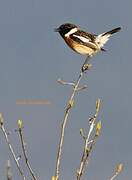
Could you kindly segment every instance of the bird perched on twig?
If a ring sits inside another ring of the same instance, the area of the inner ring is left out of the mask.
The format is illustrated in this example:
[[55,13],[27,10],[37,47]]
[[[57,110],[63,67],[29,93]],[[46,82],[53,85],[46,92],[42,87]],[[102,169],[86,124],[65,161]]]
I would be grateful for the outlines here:
[[54,30],[57,32],[59,32],[59,33],[65,41],[69,47],[75,51],[76,52],[83,55],[88,55],[86,56],[90,57],[94,55],[98,52],[101,51],[105,51],[105,49],[103,47],[104,45],[109,39],[113,34],[121,30],[121,27],[118,27],[111,30],[107,32],[102,33],[98,35],[96,35],[92,33],[86,32],[82,30],[77,26],[73,24],[68,23],[64,24],[63,24]]

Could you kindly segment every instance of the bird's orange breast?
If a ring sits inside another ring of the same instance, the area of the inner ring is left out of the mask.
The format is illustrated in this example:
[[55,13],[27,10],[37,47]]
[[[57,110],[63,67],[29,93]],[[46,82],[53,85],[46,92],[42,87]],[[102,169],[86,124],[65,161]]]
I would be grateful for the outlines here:
[[67,37],[66,36],[65,41],[70,48],[71,48],[78,53],[84,55],[89,55],[90,56],[95,53],[95,49],[92,49],[92,48],[85,45],[83,45],[77,42],[72,40],[71,38]]

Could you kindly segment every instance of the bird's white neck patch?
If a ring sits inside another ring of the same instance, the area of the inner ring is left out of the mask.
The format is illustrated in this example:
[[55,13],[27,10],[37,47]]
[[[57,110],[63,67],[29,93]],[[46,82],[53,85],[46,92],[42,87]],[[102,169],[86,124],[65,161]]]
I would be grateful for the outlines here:
[[74,27],[76,28],[71,29],[68,33],[65,34],[65,37],[67,37],[74,33],[78,31],[78,28]]

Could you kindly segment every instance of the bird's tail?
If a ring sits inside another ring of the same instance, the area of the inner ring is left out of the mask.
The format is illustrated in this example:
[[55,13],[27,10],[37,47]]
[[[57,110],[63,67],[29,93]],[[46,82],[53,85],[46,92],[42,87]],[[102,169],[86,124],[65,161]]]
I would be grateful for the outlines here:
[[109,31],[102,34],[102,36],[109,35],[107,34],[111,35],[121,30],[121,27],[120,27],[113,29]]
[[99,34],[96,38],[96,42],[99,46],[101,49],[104,45],[109,39],[111,35],[121,30],[121,27],[119,27],[114,29],[113,29],[107,32],[105,32],[101,34]]

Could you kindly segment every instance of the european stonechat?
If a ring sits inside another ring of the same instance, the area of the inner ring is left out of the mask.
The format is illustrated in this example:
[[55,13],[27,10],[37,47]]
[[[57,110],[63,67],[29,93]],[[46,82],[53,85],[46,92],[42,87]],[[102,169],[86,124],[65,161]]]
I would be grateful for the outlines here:
[[121,30],[121,27],[119,27],[115,28],[110,31],[102,33],[98,35],[96,35],[92,33],[86,32],[82,30],[77,26],[73,24],[68,23],[64,24],[63,24],[54,30],[57,32],[59,32],[59,33],[65,41],[69,47],[78,53],[84,55],[88,55],[86,56],[90,57],[94,55],[98,52],[101,51],[105,51],[105,49],[103,49],[104,44],[108,41],[112,34],[113,34]]

